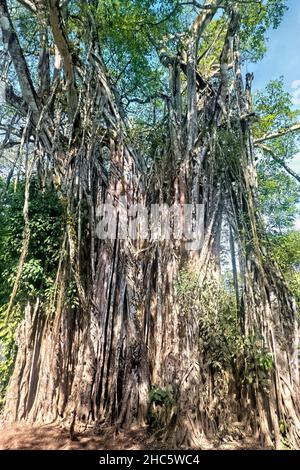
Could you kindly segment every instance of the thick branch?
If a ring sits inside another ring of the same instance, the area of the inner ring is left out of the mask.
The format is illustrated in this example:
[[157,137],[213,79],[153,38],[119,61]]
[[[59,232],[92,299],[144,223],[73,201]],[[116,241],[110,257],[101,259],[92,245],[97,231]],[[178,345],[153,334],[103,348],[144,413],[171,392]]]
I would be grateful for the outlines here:
[[239,27],[240,23],[240,17],[237,11],[233,11],[231,17],[226,36],[223,49],[220,58],[220,92],[221,106],[223,106],[225,102],[228,91],[228,76],[229,54],[233,43],[234,37]]
[[207,26],[213,18],[219,6],[222,2],[222,0],[217,0],[214,2],[210,1],[212,0],[207,0],[202,8],[206,10],[206,11],[201,14],[197,16],[193,24],[192,25],[192,32],[196,40],[196,44],[198,44],[200,38],[203,32]]
[[298,123],[288,128],[285,128],[277,132],[269,134],[265,134],[265,135],[259,138],[254,140],[254,145],[283,136],[290,133],[295,132],[300,130],[300,123]]
[[36,14],[37,12],[37,8],[33,1],[29,0],[18,0],[18,2],[31,11],[31,12]]
[[[198,88],[199,92],[200,91],[206,90],[209,91],[211,95],[214,95],[215,93],[214,89],[212,87],[208,81],[196,70],[195,72],[196,74],[196,84]],[[184,61],[180,61],[179,64],[181,69],[186,76],[187,73],[187,65]]]
[[8,51],[11,57],[14,67],[16,71],[22,94],[24,100],[33,113],[33,116],[37,114],[39,110],[38,99],[33,85],[28,67],[21,47],[13,26],[9,13],[6,0],[0,0],[0,23],[3,36],[3,40],[7,45]]
[[75,85],[74,70],[72,56],[68,42],[61,24],[61,18],[59,4],[59,0],[47,0],[48,5],[49,9],[49,19],[55,43],[62,57],[63,61],[63,66],[66,79],[66,83],[68,91],[68,98],[69,108],[71,116],[74,116],[77,106],[77,93]]
[[275,152],[269,147],[263,144],[257,144],[257,148],[258,147],[263,150],[270,154],[274,161],[284,168],[287,172],[288,173],[293,177],[300,183],[300,176],[289,167],[286,163],[276,156]]
[[22,98],[15,94],[13,89],[10,85],[5,88],[5,102],[10,106],[14,108],[20,115],[25,116],[27,115],[28,111],[28,107]]

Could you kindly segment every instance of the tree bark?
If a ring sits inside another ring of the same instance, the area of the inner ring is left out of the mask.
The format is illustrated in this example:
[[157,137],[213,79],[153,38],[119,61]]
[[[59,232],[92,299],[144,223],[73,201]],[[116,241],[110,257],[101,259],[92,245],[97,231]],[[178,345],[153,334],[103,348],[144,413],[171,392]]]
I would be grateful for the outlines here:
[[[178,61],[161,61],[168,66],[170,77],[170,93],[168,122],[161,150],[162,159],[154,164],[154,172],[149,176],[141,158],[129,147],[117,103],[95,37],[91,38],[86,67],[80,63],[81,93],[77,93],[75,66],[60,20],[58,2],[50,2],[50,21],[54,41],[62,59],[69,94],[66,108],[58,71],[45,107],[37,99],[5,4],[1,1],[1,26],[9,40],[9,52],[15,64],[25,101],[39,117],[33,123],[38,142],[54,168],[54,184],[65,211],[65,231],[57,272],[55,293],[49,305],[27,305],[18,333],[18,354],[6,397],[4,416],[7,420],[28,420],[36,423],[63,420],[70,428],[70,433],[89,425],[122,427],[146,424],[152,405],[160,435],[176,445],[199,448],[206,437],[213,436],[221,429],[225,419],[234,422],[242,409],[254,430],[258,429],[264,442],[277,448],[281,446],[282,428],[291,448],[299,448],[299,381],[297,363],[297,318],[295,304],[275,265],[269,260],[258,234],[263,230],[254,203],[255,171],[253,157],[253,141],[247,116],[251,114],[248,83],[244,88],[240,66],[238,33],[240,16],[233,11],[220,59],[220,77],[218,83],[197,89],[197,50],[200,37],[216,11],[214,7],[196,19],[190,36],[181,53],[185,57],[187,94],[184,101]],[[201,324],[204,309],[198,305],[202,294],[219,279],[219,250],[222,220],[228,220],[234,228],[244,268],[241,278],[242,300],[237,306],[246,340],[254,334],[273,358],[267,389],[257,380],[246,392],[232,365],[217,371],[207,350]],[[116,228],[115,240],[99,240],[96,233],[99,205],[106,200],[115,205],[124,194],[130,203],[202,204],[204,208],[204,228],[202,248],[189,253],[185,251],[185,242],[176,240],[142,242],[122,240],[120,223]],[[168,391],[171,398],[169,406],[155,406],[150,399],[152,386]],[[181,296],[178,281],[185,271],[194,283],[189,299]],[[68,303],[68,285],[76,284],[77,306],[72,308]],[[230,388],[230,399],[226,402],[218,393],[221,374],[225,393]],[[248,394],[249,401],[235,403],[233,389],[241,398]],[[50,135],[47,145],[38,131],[46,128]],[[229,74],[233,73],[233,86],[229,87]],[[104,167],[109,154],[109,168]],[[232,73],[228,64],[233,63]]]

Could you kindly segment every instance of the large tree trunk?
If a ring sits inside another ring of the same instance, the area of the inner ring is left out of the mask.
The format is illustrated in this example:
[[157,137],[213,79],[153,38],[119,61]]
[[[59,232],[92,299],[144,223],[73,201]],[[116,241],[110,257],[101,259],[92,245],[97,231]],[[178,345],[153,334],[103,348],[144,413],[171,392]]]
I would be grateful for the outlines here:
[[[46,153],[54,168],[56,188],[65,211],[66,228],[57,272],[56,289],[49,305],[27,305],[18,334],[18,352],[14,371],[7,391],[4,415],[7,420],[26,420],[48,423],[62,418],[72,429],[89,424],[123,426],[144,425],[151,414],[155,417],[158,434],[178,445],[200,447],[203,439],[218,432],[226,420],[244,419],[268,444],[280,447],[282,437],[286,437],[291,447],[300,447],[299,427],[297,353],[297,320],[294,302],[277,269],[266,257],[257,233],[261,227],[255,212],[253,190],[255,183],[249,119],[250,114],[241,77],[238,53],[238,17],[232,16],[220,61],[220,79],[217,87],[208,84],[196,71],[198,37],[214,15],[210,11],[197,20],[189,38],[187,64],[176,58],[170,62],[164,53],[160,58],[170,71],[169,121],[162,160],[155,166],[151,178],[143,167],[142,160],[126,144],[122,120],[96,45],[88,56],[89,71],[84,74],[81,93],[77,93],[72,62],[56,21],[57,13],[54,7],[49,14],[54,38],[63,59],[68,87],[68,109],[62,118],[63,93],[58,84],[47,105],[39,109],[31,92],[28,99],[35,102],[31,125],[38,136],[38,150]],[[238,307],[238,315],[245,339],[255,334],[263,348],[272,355],[272,369],[267,375],[268,387],[258,380],[246,390],[233,364],[217,370],[205,345],[204,317],[206,308],[204,292],[215,287],[220,280],[219,252],[222,220],[229,220],[234,229],[241,256],[243,297]],[[99,206],[104,200],[116,205],[121,195],[126,195],[129,203],[203,204],[205,213],[202,249],[187,253],[184,243],[175,240],[139,242],[120,239],[120,223],[116,228],[115,240],[100,240],[96,233]],[[171,399],[168,405],[160,406],[150,400],[150,386],[169,391]],[[67,294],[70,283],[75,284],[79,304],[74,308],[69,307]],[[185,296],[178,286],[181,275],[188,275],[193,288]],[[181,102],[180,72],[186,73],[186,109]],[[228,62],[234,60],[233,87],[228,87]],[[236,49],[231,50],[233,37]]]

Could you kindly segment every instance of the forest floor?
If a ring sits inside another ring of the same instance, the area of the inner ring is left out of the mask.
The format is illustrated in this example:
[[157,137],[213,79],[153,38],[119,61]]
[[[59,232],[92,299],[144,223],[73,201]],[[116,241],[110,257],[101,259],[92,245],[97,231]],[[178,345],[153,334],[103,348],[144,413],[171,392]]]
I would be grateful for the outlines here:
[[[30,450],[150,450],[167,449],[166,445],[154,441],[147,431],[143,429],[120,432],[116,435],[112,430],[107,430],[103,431],[98,434],[91,430],[83,433],[77,433],[71,440],[69,431],[57,425],[45,425],[41,426],[18,423],[17,424],[7,425],[0,424],[0,450],[11,450],[15,449]],[[262,449],[258,442],[250,438],[246,438],[241,440],[221,443],[204,443],[201,449],[234,450],[245,450]]]

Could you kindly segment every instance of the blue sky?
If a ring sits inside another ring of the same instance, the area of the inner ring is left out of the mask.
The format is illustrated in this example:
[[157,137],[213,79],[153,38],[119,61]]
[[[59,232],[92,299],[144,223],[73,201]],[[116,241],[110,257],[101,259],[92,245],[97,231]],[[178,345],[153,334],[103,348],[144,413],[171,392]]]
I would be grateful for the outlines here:
[[300,65],[299,61],[300,41],[300,0],[288,0],[287,4],[290,9],[286,12],[282,22],[278,29],[269,31],[268,34],[269,39],[268,44],[268,50],[263,60],[256,64],[248,64],[248,70],[254,72],[255,76],[254,87],[259,88],[264,87],[270,79],[274,79],[283,75],[288,91],[293,92],[291,86],[293,82],[300,79]]
[[[289,9],[286,13],[282,22],[278,29],[270,31],[268,34],[269,39],[268,44],[268,49],[264,59],[256,64],[247,64],[247,71],[254,73],[254,82],[253,84],[254,90],[264,88],[269,81],[283,76],[285,85],[287,91],[294,95],[294,107],[300,110],[300,0],[288,0],[287,4]],[[289,164],[292,169],[300,174],[300,151]],[[300,219],[297,219],[295,226],[300,230]]]
[[[264,59],[256,64],[247,64],[247,71],[254,73],[254,90],[263,88],[271,79],[275,79],[283,76],[287,91],[293,94],[295,107],[300,110],[300,0],[288,0],[287,4],[289,9],[286,13],[282,22],[278,29],[269,31],[268,35],[269,39],[268,44],[268,49]],[[300,153],[295,156],[293,162],[289,165],[300,174]]]

